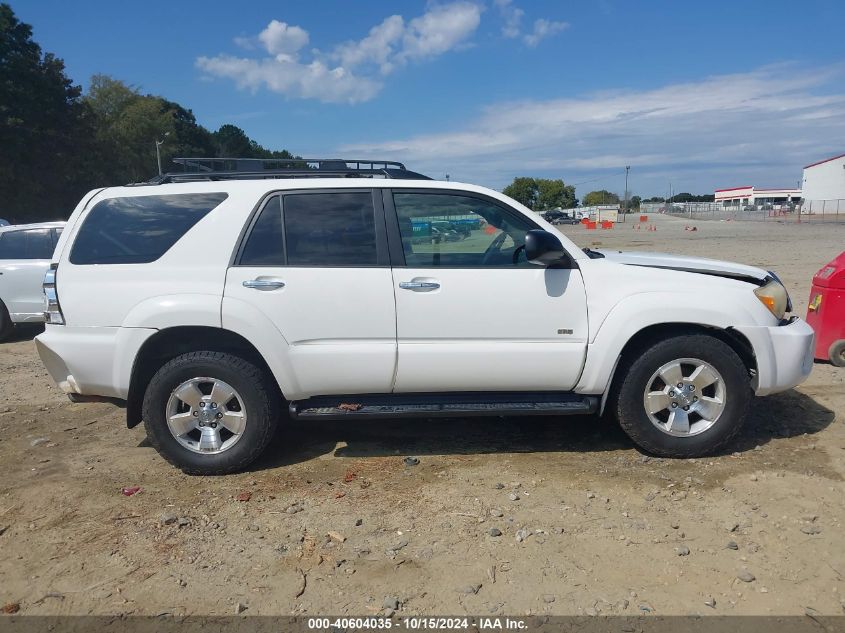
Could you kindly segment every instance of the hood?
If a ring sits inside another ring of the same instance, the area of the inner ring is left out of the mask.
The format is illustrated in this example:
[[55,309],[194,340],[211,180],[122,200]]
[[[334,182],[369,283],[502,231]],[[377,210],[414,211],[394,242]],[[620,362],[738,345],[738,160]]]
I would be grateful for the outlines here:
[[630,265],[675,270],[717,276],[746,281],[760,285],[773,278],[772,274],[763,269],[732,262],[688,256],[646,252],[629,252],[601,249],[597,251],[611,261]]

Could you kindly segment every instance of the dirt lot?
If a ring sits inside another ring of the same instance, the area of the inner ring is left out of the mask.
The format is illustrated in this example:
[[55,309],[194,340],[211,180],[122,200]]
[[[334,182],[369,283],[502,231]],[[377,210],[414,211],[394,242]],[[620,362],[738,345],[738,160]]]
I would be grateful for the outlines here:
[[[187,477],[169,466],[145,443],[143,429],[126,430],[122,411],[103,405],[72,405],[54,388],[37,357],[30,334],[0,347],[0,603],[19,603],[21,614],[376,614],[388,608],[407,614],[765,614],[842,613],[845,599],[845,511],[843,507],[845,371],[821,364],[800,389],[756,401],[747,428],[728,454],[681,462],[649,458],[636,451],[617,428],[591,418],[375,422],[353,426],[334,423],[289,426],[280,433],[269,455],[249,473],[222,478]],[[792,294],[799,314],[805,313],[811,275],[845,246],[845,226],[801,226],[772,223],[699,222],[696,233],[683,230],[688,221],[657,217],[657,232],[635,231],[630,223],[605,232],[564,227],[580,245],[665,251],[726,258],[778,270]],[[122,487],[141,486],[135,496],[123,496]],[[419,457],[419,465],[404,465],[405,456]]]

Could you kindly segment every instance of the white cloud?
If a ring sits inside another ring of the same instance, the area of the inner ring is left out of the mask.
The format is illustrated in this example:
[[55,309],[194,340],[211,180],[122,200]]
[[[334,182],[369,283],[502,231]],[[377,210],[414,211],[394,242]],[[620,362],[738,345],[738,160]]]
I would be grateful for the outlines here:
[[309,42],[309,33],[300,27],[275,20],[272,20],[264,30],[258,35],[258,39],[269,53],[275,55],[292,55],[296,53]]
[[519,37],[521,33],[521,22],[524,15],[524,11],[512,5],[512,0],[494,0],[494,4],[498,9],[503,19],[502,34],[504,37],[512,39]]
[[238,88],[256,91],[262,87],[294,98],[317,99],[322,101],[355,103],[370,100],[382,89],[384,77],[407,63],[427,60],[467,45],[467,41],[479,26],[482,9],[477,3],[459,0],[448,4],[433,5],[425,13],[406,22],[401,15],[393,15],[371,28],[366,38],[339,43],[328,54],[314,49],[311,61],[300,61],[299,53],[309,43],[309,33],[301,27],[274,20],[255,38],[237,37],[235,43],[249,51],[260,44],[269,55],[261,58],[239,57],[223,54],[212,57],[201,56],[196,61],[197,67],[211,77],[220,77],[233,80]]
[[448,5],[435,6],[421,16],[410,21],[403,36],[403,47],[399,57],[408,60],[420,60],[436,56],[451,50],[464,42],[479,26],[481,15],[481,7],[471,2],[455,2]]
[[809,70],[789,65],[779,65],[741,74],[716,76],[697,81],[638,91],[620,91],[550,100],[493,104],[467,120],[463,128],[374,143],[350,144],[338,149],[340,154],[372,155],[406,162],[410,168],[441,177],[446,170],[457,178],[501,187],[517,175],[555,175],[571,182],[597,176],[609,179],[587,187],[622,190],[623,165],[631,165],[638,193],[661,193],[668,178],[688,190],[706,192],[714,187],[754,182],[760,186],[793,184],[800,176],[800,167],[816,158],[841,151],[841,139],[845,137],[845,90],[841,89],[845,66]]
[[383,74],[387,74],[393,70],[395,65],[394,57],[397,47],[400,43],[405,30],[404,18],[398,15],[392,15],[371,29],[368,35],[360,41],[350,41],[337,46],[333,56],[345,67],[352,67],[370,64],[377,64]]
[[494,0],[494,4],[498,9],[503,21],[501,32],[504,37],[511,39],[521,38],[528,47],[536,47],[540,41],[561,32],[569,27],[568,22],[557,21],[541,18],[535,20],[532,31],[523,34],[522,27],[522,22],[525,12],[514,5],[512,0]]
[[545,19],[538,19],[534,22],[533,31],[527,34],[523,37],[523,41],[530,47],[535,47],[541,40],[554,35],[568,28],[569,23],[561,21],[552,21]]

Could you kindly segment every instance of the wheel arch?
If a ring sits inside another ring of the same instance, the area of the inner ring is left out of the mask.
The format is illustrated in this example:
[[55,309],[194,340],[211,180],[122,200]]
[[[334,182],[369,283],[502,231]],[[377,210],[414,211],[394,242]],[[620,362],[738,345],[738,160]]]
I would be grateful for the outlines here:
[[255,346],[243,336],[230,330],[205,326],[177,326],[160,330],[145,341],[140,348],[133,363],[126,407],[127,427],[132,428],[140,423],[142,419],[141,409],[146,388],[156,371],[167,362],[185,353],[199,351],[211,351],[233,354],[253,363],[269,376],[275,378],[271,382],[278,390],[279,397],[284,399],[284,393],[268,363]]
[[631,336],[620,351],[612,370],[602,397],[600,412],[603,412],[611,393],[618,385],[618,381],[630,360],[659,340],[687,335],[706,335],[717,339],[728,345],[740,358],[753,382],[757,373],[757,361],[753,347],[750,342],[743,334],[732,328],[723,328],[695,323],[674,322],[655,324],[644,327]]

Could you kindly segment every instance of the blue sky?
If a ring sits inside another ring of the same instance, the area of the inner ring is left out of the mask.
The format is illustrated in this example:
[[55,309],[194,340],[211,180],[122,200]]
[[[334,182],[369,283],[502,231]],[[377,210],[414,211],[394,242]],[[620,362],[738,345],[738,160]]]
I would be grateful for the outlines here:
[[69,75],[84,86],[93,73],[105,73],[191,108],[199,122],[213,129],[226,122],[236,124],[265,146],[311,156],[397,159],[424,173],[501,188],[517,175],[556,176],[576,185],[579,196],[597,187],[623,193],[625,165],[631,165],[630,190],[643,196],[664,195],[671,181],[674,191],[710,192],[718,186],[795,186],[804,164],[845,151],[845,4],[842,0],[663,2],[609,0],[556,2],[541,0],[457,0],[393,2],[304,1],[178,2],[149,0],[141,5],[110,1],[13,0],[17,16],[31,24],[42,48],[64,58]]

